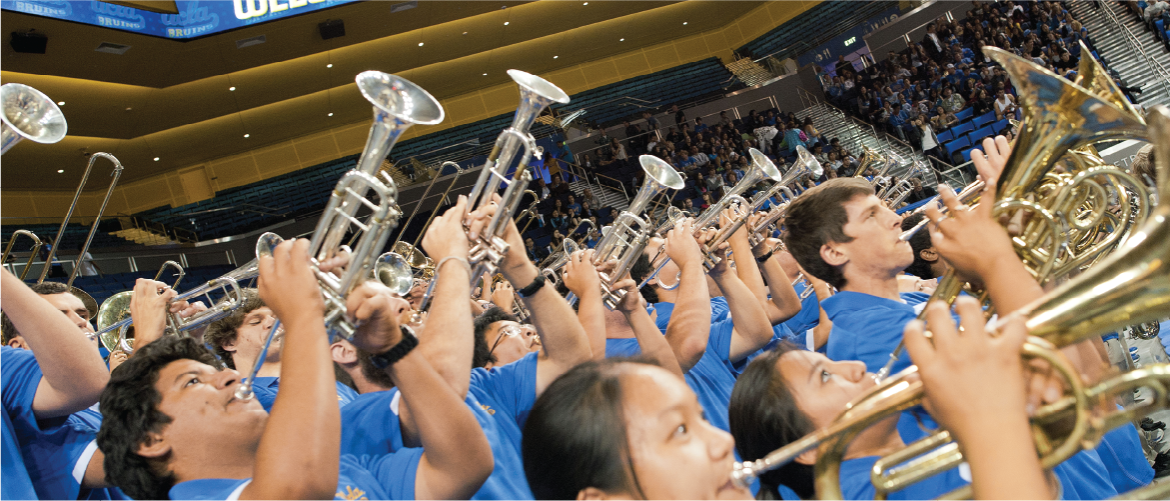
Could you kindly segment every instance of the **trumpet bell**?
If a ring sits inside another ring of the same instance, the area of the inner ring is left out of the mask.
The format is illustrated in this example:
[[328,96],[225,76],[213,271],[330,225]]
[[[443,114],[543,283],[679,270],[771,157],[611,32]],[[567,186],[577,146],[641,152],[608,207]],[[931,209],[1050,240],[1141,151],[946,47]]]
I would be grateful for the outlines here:
[[533,93],[551,102],[555,102],[561,104],[565,104],[570,101],[570,97],[562,89],[542,78],[520,70],[511,69],[506,72],[520,87],[524,91]]
[[357,75],[355,79],[358,88],[362,95],[378,109],[398,119],[411,124],[432,125],[442,122],[445,116],[444,110],[437,100],[426,91],[410,81],[395,75],[374,71],[366,71]]
[[130,304],[134,291],[124,291],[111,296],[102,303],[96,315],[96,328],[99,333],[100,342],[110,351],[118,350],[121,334],[119,329],[106,330],[112,325],[122,321],[130,317]]
[[764,154],[760,151],[754,148],[748,149],[752,160],[752,165],[758,167],[763,176],[773,181],[778,182],[782,179],[782,175],[773,162]]
[[811,174],[818,178],[823,174],[823,168],[818,160],[804,147],[798,145],[796,149],[797,151],[797,160],[794,165],[794,168],[798,167],[808,171],[798,175]]
[[379,256],[373,265],[373,274],[376,279],[395,293],[401,296],[406,295],[413,286],[413,273],[410,264],[399,254],[392,252],[387,252]]
[[0,85],[0,100],[4,110],[0,118],[0,154],[4,153],[19,141],[25,139],[44,144],[56,143],[63,139],[67,132],[67,123],[60,109],[50,98],[33,87],[16,83]]
[[255,252],[258,257],[272,256],[275,247],[284,241],[284,239],[275,233],[269,232],[264,232],[258,239],[255,248]]

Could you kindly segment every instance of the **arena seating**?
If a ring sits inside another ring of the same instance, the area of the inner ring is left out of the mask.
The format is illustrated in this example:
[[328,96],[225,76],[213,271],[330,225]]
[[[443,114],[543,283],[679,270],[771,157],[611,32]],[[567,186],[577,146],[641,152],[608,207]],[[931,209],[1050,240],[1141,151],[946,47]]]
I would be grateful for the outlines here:
[[[650,74],[628,79],[573,95],[569,104],[553,106],[565,112],[586,108],[587,112],[585,116],[589,122],[603,126],[609,126],[634,115],[643,108],[653,108],[673,104],[680,104],[722,90],[723,83],[730,79],[731,74],[717,58],[714,57],[678,66]],[[633,106],[621,98],[633,98],[640,101]]]

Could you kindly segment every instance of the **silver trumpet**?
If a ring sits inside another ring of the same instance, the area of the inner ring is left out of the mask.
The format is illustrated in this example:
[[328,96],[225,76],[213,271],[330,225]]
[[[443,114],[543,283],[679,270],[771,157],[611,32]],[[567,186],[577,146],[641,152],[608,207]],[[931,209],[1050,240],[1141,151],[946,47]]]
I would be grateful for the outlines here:
[[0,117],[0,155],[5,153],[18,142],[25,139],[44,144],[51,144],[61,141],[67,133],[67,123],[61,111],[54,101],[33,87],[15,83],[0,85],[0,100],[3,106],[3,113]]
[[882,198],[888,207],[895,208],[907,198],[913,189],[913,184],[909,179],[917,177],[920,181],[924,180],[928,168],[921,162],[914,162],[905,177],[889,189]]
[[[474,211],[492,204],[492,199],[501,183],[508,182],[497,211],[485,227],[471,243],[469,258],[473,271],[471,280],[475,281],[484,274],[494,275],[499,263],[509,249],[503,235],[522,199],[527,185],[533,177],[526,167],[537,149],[535,141],[529,130],[536,117],[547,107],[553,103],[569,103],[569,96],[557,86],[537,76],[513,69],[508,71],[509,76],[518,84],[520,91],[520,103],[510,127],[501,132],[468,198],[468,212]],[[521,147],[525,151],[519,158],[515,172],[511,179],[506,179],[507,172]]]
[[[431,125],[441,122],[444,117],[443,109],[436,99],[420,87],[401,77],[374,71],[366,71],[356,76],[356,83],[363,96],[373,105],[374,122],[356,168],[343,175],[335,187],[310,240],[312,263],[326,305],[325,324],[331,340],[335,335],[351,340],[357,328],[346,317],[346,295],[377,272],[378,255],[384,247],[400,215],[396,202],[398,189],[390,175],[382,171],[380,180],[375,174],[397,140],[406,129],[415,124]],[[318,263],[333,256],[340,250],[343,239],[351,231],[362,234],[357,240],[348,264],[340,274],[320,271]],[[279,320],[272,328],[248,378],[243,381],[236,392],[236,398],[247,399],[253,398],[252,385],[265,359],[269,345],[281,327]],[[264,233],[257,244],[257,256],[269,255],[283,239],[273,233]],[[372,212],[364,222],[358,219],[358,212],[363,206]],[[367,196],[372,190],[378,203]]]
[[[752,167],[739,182],[722,198],[702,213],[696,221],[694,227],[696,232],[718,225],[720,217],[723,211],[736,205],[744,210],[755,206],[743,198],[742,194],[766,177],[782,187],[791,182],[798,177],[792,168],[789,176],[782,175],[771,160],[756,148],[750,148],[749,153],[752,158]],[[746,212],[734,219],[727,225],[720,227],[716,235],[701,247],[704,257],[704,268],[711,271],[722,259],[714,254],[714,250],[722,243],[726,241],[747,222],[747,215],[751,212]],[[650,280],[656,277],[671,259],[667,255],[654,271],[643,279],[639,287],[644,286]],[[660,283],[660,287],[670,291],[677,288],[680,282],[676,276],[675,284],[668,287]],[[651,262],[662,256],[666,252],[663,247]],[[760,206],[767,198],[757,197]]]
[[[753,200],[752,213],[762,207],[763,203],[769,200],[779,192],[783,192],[789,201],[793,200],[795,196],[788,186],[805,176],[820,177],[824,172],[823,167],[817,159],[803,146],[797,146],[797,159],[782,179],[776,182],[772,189],[765,193],[766,197],[758,197]],[[763,242],[772,232],[779,221],[785,214],[787,202],[768,212],[767,216],[761,219],[753,226],[749,228],[749,242],[753,247]]]
[[[544,79],[519,70],[511,69],[507,73],[518,85],[520,92],[520,102],[511,125],[500,133],[468,197],[467,208],[468,214],[495,203],[492,199],[502,183],[508,183],[497,210],[489,222],[470,243],[469,262],[472,268],[470,279],[473,288],[483,275],[495,275],[500,262],[509,250],[509,244],[504,240],[503,236],[526,192],[531,193],[526,187],[533,177],[527,169],[528,163],[537,150],[535,139],[529,132],[532,124],[544,109],[553,103],[569,103],[569,96],[560,88]],[[429,307],[438,278],[438,269],[436,275],[430,283],[421,301],[416,317]],[[520,155],[514,175],[509,179],[507,173],[521,147],[525,151]]]
[[562,242],[562,249],[557,257],[546,267],[541,270],[541,273],[554,282],[559,282],[559,273],[562,268],[566,266],[572,254],[582,249],[576,242],[569,238],[565,238]]
[[[593,263],[598,265],[610,260],[616,260],[617,264],[610,272],[601,274],[602,301],[611,310],[615,309],[624,297],[626,291],[613,288],[620,279],[628,273],[644,250],[655,229],[655,225],[642,216],[657,195],[668,189],[675,190],[681,189],[685,185],[683,178],[668,162],[651,155],[642,155],[638,159],[646,175],[644,183],[629,206],[619,214],[607,231],[603,228],[603,236],[595,247]],[[576,295],[570,294],[567,298],[571,304],[575,303]]]
[[[978,180],[966,186],[962,191],[957,194],[957,198],[961,204],[970,205],[977,203],[983,191],[985,184],[982,180]],[[924,218],[918,224],[902,233],[899,238],[903,241],[907,241],[928,224],[931,220]],[[908,217],[915,214],[925,213],[926,208],[937,202],[937,196],[934,200],[922,205],[906,216]],[[939,210],[945,216],[949,211],[947,207],[941,206]]]

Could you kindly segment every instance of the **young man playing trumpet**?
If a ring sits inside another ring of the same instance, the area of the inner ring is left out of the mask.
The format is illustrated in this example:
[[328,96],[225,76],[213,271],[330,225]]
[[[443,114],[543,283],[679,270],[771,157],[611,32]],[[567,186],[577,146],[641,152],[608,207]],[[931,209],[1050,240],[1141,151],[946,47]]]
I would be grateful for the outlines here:
[[[237,398],[241,375],[232,369],[217,370],[215,357],[191,338],[167,337],[140,349],[114,374],[102,397],[101,408],[105,419],[97,440],[105,454],[106,477],[136,499],[321,499],[405,499],[443,497],[445,492],[429,490],[436,486],[426,475],[428,460],[421,448],[357,457],[340,453],[340,420],[321,293],[310,265],[307,240],[288,240],[276,247],[272,256],[260,258],[259,295],[287,327],[282,355],[289,363],[282,374],[285,391],[278,394],[270,416],[254,398]],[[347,298],[347,315],[360,325],[352,344],[374,355],[400,386],[429,394],[434,399],[458,400],[414,346],[414,336],[399,327],[392,313],[402,301],[364,285]],[[470,471],[482,471],[491,461],[483,435],[470,434],[462,447],[474,464]],[[476,428],[471,413],[454,412],[444,424],[449,429]]]

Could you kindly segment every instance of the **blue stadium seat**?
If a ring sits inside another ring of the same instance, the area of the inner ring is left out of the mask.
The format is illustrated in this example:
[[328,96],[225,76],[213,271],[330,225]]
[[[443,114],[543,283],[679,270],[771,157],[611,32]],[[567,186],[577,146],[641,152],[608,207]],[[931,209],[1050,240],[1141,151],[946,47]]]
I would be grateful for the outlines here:
[[952,131],[949,129],[947,129],[935,134],[940,142],[945,142],[953,140],[954,138]]
[[1005,131],[1010,127],[1010,123],[1008,119],[1003,119],[993,123],[991,126],[996,134],[1001,134]]
[[955,113],[956,118],[961,122],[966,120],[973,115],[973,109],[969,107],[961,110]]
[[961,123],[951,128],[952,135],[956,138],[958,138],[965,135],[975,129],[971,123]]
[[972,122],[975,127],[980,127],[995,120],[995,113],[990,111],[989,112],[974,118]]
[[953,153],[962,148],[970,147],[970,143],[967,137],[963,136],[956,140],[946,143],[944,143],[943,147],[945,151],[948,155],[953,155]]
[[968,135],[969,139],[973,145],[980,144],[985,137],[992,136],[995,134],[991,126],[986,126],[975,130]]

